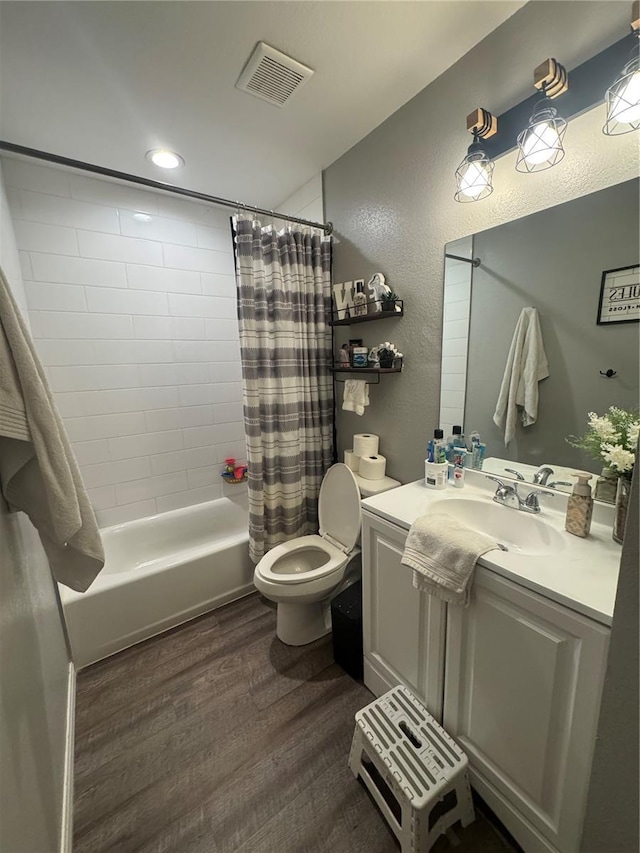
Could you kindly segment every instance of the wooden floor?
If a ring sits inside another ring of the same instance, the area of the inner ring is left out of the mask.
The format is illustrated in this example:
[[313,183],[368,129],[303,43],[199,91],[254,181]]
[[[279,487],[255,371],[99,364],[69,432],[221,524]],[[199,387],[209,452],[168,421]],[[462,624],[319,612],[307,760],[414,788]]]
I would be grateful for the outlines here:
[[[398,844],[363,787],[354,780],[347,767],[355,711],[373,699],[370,693],[333,663],[330,642],[323,640],[301,648],[286,647],[275,638],[275,611],[255,594],[84,670],[78,677],[76,736],[74,853],[130,852],[157,853],[396,853]],[[459,831],[456,853],[502,853],[512,849],[481,816],[471,827]],[[444,836],[433,849],[433,853],[455,850]]]

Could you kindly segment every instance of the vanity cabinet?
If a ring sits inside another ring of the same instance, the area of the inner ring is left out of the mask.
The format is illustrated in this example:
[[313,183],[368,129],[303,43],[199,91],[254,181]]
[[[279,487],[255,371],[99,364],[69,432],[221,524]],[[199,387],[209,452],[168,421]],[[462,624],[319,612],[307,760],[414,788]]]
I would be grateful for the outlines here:
[[609,629],[483,568],[476,569],[469,608],[448,607],[443,727],[455,738],[470,758],[471,783],[526,850],[577,853],[586,803],[608,645]]
[[439,722],[442,718],[443,685],[445,650],[446,605],[442,601],[418,592],[412,585],[412,571],[400,563],[407,533],[397,526],[364,513],[363,518],[362,538],[363,556],[363,620],[364,682],[377,697],[398,684],[405,684],[424,702],[428,710]]
[[410,687],[469,755],[471,783],[527,853],[578,853],[589,783],[609,637],[609,628],[481,566],[476,569],[469,606],[448,605],[412,588],[412,571],[400,563],[407,530],[366,512],[363,517],[363,600],[365,683],[378,696],[399,682]]

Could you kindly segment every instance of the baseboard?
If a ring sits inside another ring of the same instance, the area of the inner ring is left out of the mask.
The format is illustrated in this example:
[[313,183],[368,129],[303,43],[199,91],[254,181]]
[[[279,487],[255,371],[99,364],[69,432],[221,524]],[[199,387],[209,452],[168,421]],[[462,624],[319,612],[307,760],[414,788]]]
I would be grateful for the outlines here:
[[60,853],[71,853],[72,849],[73,829],[74,764],[75,726],[76,691],[76,669],[71,661],[69,667],[68,686],[65,755],[61,830]]

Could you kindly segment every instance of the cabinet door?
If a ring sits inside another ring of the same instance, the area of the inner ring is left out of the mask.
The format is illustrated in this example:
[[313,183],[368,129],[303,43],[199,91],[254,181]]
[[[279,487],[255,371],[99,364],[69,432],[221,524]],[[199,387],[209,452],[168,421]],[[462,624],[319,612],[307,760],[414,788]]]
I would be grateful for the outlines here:
[[377,696],[399,683],[405,684],[422,699],[433,716],[441,720],[442,710],[446,606],[441,601],[415,589],[412,583],[412,570],[400,563],[408,532],[385,521],[365,514],[363,524],[363,612],[365,683]]
[[444,726],[457,739],[470,758],[472,783],[527,851],[557,850],[566,853],[578,851],[594,746],[609,635],[609,629],[481,568],[476,571],[469,608],[450,606],[448,614]]

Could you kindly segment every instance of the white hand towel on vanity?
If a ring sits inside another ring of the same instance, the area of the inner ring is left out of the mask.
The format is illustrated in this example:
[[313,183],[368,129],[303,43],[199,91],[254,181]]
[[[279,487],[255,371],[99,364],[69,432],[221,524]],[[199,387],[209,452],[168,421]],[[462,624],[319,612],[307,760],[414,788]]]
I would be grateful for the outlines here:
[[104,554],[99,529],[61,419],[58,413],[43,370],[5,278],[0,269],[0,491],[12,511],[25,511],[38,531],[55,579],[77,591],[85,591],[104,565]]
[[508,355],[504,374],[493,419],[494,423],[504,432],[504,442],[506,447],[515,436],[518,407],[521,411],[521,421],[524,427],[531,425],[537,421],[539,391],[538,383],[549,376],[549,370],[541,332],[538,313],[535,308],[528,307],[523,309],[517,322]]
[[462,524],[452,516],[442,513],[421,516],[412,524],[406,541],[401,563],[413,569],[413,586],[449,603],[468,604],[473,572],[478,558],[487,552],[499,547],[495,540]]

